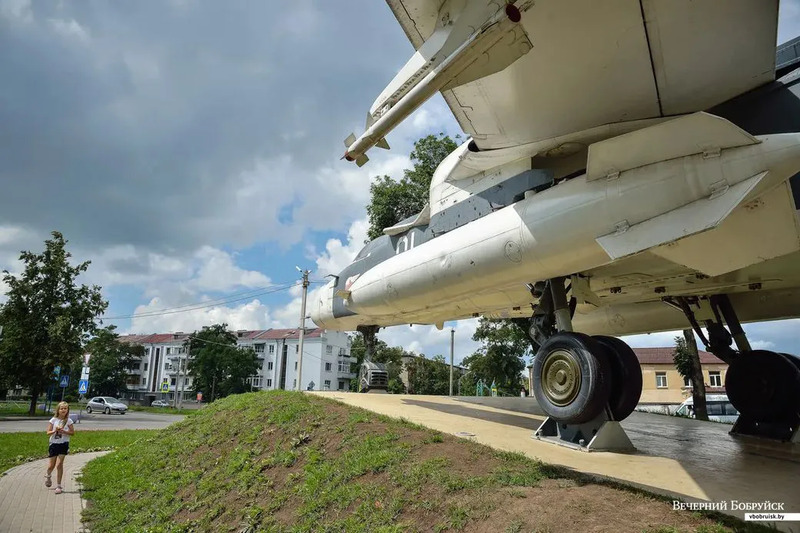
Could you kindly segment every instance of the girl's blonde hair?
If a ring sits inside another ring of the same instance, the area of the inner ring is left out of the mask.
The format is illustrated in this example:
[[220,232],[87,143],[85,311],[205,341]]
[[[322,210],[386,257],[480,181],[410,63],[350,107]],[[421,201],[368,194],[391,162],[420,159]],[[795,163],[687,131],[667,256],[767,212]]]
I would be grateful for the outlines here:
[[60,415],[60,411],[62,406],[64,406],[67,408],[67,412],[65,416],[63,418],[65,421],[69,416],[69,410],[70,410],[68,402],[62,401],[57,405],[55,413],[55,417],[58,418],[62,418]]

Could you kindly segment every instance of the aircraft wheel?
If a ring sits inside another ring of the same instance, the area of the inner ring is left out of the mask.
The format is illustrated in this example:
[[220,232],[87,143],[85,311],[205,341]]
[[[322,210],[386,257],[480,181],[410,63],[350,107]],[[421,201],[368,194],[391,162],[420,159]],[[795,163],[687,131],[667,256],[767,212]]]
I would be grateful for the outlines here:
[[726,390],[731,403],[740,413],[745,414],[760,422],[778,422],[800,411],[800,363],[791,355],[762,350],[754,350],[742,354],[729,365],[725,381]]
[[592,337],[608,350],[609,360],[611,367],[611,380],[609,406],[614,420],[619,421],[623,420],[631,414],[640,400],[643,382],[640,364],[635,352],[623,341],[615,337],[597,335]]
[[533,392],[537,401],[544,412],[555,420],[576,424],[590,421],[602,411],[609,401],[611,369],[607,352],[603,346],[588,335],[571,332],[562,332],[551,336],[541,347],[533,360]]

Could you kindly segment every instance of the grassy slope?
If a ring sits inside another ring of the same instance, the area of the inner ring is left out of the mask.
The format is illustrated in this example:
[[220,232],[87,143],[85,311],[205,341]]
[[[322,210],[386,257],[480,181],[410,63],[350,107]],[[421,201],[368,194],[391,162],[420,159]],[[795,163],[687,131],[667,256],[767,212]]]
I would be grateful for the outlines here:
[[118,531],[510,531],[556,531],[579,530],[640,531],[727,531],[744,525],[728,518],[720,519],[728,525],[697,515],[672,511],[670,503],[635,492],[597,484],[515,454],[501,453],[477,444],[310,395],[277,391],[239,395],[219,401],[164,431],[89,463],[82,478],[90,504],[84,515],[94,533]]
[[[44,420],[42,432],[0,433],[0,473],[20,464],[30,461],[47,457],[48,445],[48,438],[44,432],[48,424]],[[139,439],[151,437],[157,434],[155,430],[87,431],[80,431],[79,425],[77,432],[70,440],[70,453],[115,449],[133,443]]]

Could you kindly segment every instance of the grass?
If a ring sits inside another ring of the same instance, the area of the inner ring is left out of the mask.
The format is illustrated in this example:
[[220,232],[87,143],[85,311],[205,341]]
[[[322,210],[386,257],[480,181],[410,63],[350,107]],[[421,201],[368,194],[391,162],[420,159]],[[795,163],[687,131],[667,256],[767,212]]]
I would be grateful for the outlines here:
[[[280,390],[236,395],[214,403],[171,427],[169,432],[139,434],[140,439],[88,464],[81,478],[89,504],[83,516],[95,533],[124,531],[179,532],[211,531],[272,532],[438,531],[491,530],[510,532],[553,529],[553,525],[537,523],[537,514],[561,504],[562,499],[579,490],[594,495],[599,508],[617,514],[635,506],[639,510],[630,519],[643,521],[637,532],[653,527],[647,516],[641,516],[642,504],[675,518],[663,530],[719,532],[734,529],[760,531],[731,518],[710,519],[702,514],[669,511],[670,503],[635,490],[619,490],[514,453],[501,452],[402,420],[398,421],[311,395]],[[560,520],[591,520],[598,507],[582,509],[559,509]],[[545,488],[542,483],[553,478],[570,480],[562,486],[553,481]],[[618,501],[608,502],[609,493]]]
[[[43,428],[42,432],[0,433],[0,474],[13,467],[23,463],[47,457],[48,439]],[[77,432],[70,440],[70,453],[118,449],[144,438],[154,438],[158,432],[157,430],[80,431],[79,427]]]

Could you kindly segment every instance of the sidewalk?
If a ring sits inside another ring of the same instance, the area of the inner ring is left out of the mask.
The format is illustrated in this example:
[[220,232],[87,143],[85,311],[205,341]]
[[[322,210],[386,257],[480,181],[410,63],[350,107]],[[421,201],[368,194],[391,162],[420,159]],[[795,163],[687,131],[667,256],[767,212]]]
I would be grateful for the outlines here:
[[33,461],[8,470],[0,479],[0,532],[19,533],[71,533],[83,531],[81,523],[81,512],[86,503],[81,499],[80,486],[74,478],[90,460],[109,452],[73,453],[65,458],[62,485],[64,492],[58,495],[54,493],[56,482],[56,470],[52,474],[53,485],[48,489],[44,484],[44,477],[49,459]]

